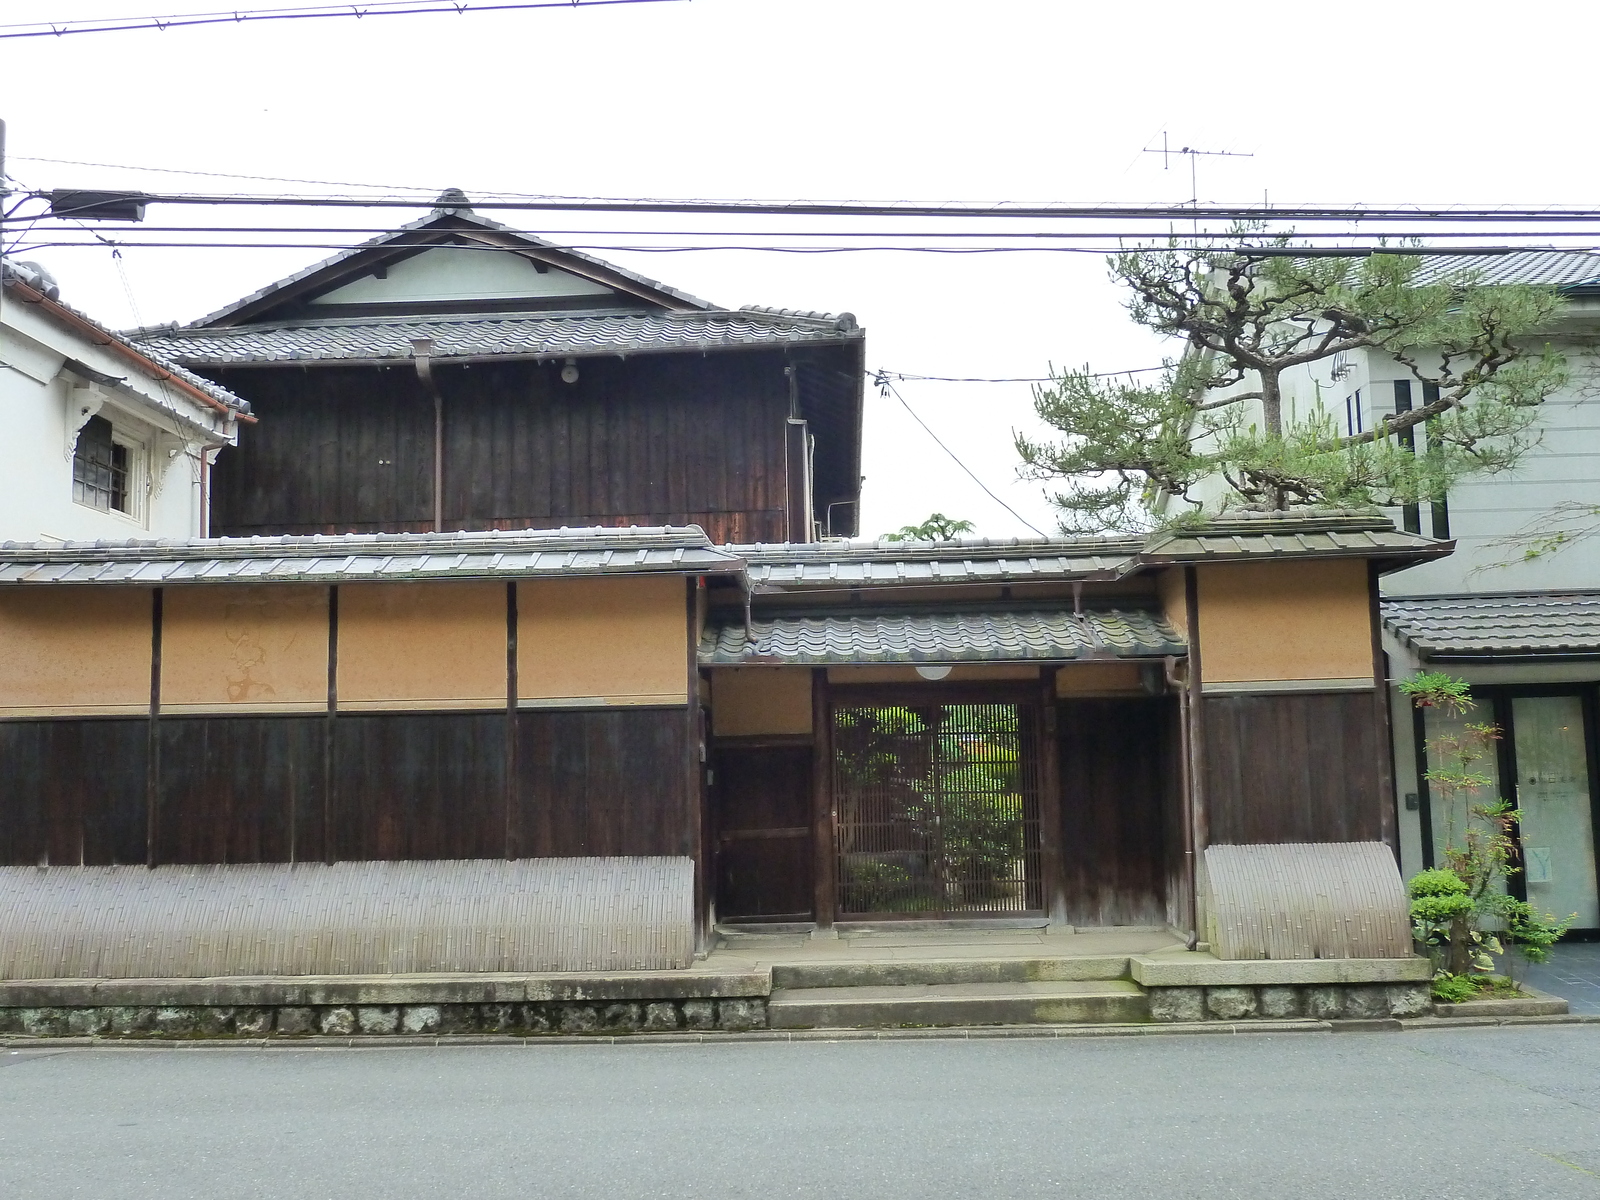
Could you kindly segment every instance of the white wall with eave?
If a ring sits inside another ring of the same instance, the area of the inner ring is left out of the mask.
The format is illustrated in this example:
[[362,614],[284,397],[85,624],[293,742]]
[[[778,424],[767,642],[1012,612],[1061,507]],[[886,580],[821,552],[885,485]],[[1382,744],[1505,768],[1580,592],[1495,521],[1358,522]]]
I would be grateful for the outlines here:
[[[119,540],[158,537],[184,538],[199,535],[202,516],[200,456],[203,449],[231,444],[234,436],[221,417],[162,382],[141,374],[130,362],[59,326],[30,306],[8,301],[0,311],[0,541]],[[130,447],[130,512],[107,511],[76,502],[73,497],[73,434],[86,409],[110,422],[115,436]],[[69,365],[74,360],[96,373],[123,381],[100,384]]]

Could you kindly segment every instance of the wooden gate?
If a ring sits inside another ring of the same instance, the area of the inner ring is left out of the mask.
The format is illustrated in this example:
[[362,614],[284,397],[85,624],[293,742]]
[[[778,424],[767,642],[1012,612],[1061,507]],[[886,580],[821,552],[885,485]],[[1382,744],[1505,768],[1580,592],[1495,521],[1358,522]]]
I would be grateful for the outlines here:
[[1040,858],[1038,705],[1016,696],[949,696],[931,704],[925,691],[835,703],[831,710],[833,796],[839,917],[851,918],[1027,915],[1043,910]]

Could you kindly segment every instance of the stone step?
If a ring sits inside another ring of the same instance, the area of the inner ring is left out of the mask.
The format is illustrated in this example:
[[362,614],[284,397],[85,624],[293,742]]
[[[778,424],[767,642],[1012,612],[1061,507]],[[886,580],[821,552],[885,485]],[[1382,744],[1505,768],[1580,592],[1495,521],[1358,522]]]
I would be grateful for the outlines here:
[[1110,981],[1128,977],[1129,957],[1125,956],[1094,956],[1011,958],[955,958],[924,960],[833,961],[773,963],[772,986],[776,989],[801,989],[1055,982]]
[[1150,1020],[1147,997],[1136,984],[1119,980],[956,983],[931,985],[775,988],[768,1002],[769,1026],[776,1029],[1144,1022]]

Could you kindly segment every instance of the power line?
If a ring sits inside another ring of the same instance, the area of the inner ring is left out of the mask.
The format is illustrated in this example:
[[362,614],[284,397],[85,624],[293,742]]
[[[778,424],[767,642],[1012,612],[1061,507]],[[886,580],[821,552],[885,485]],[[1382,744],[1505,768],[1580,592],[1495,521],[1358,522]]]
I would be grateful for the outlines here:
[[[539,250],[650,254],[673,254],[715,252],[770,253],[797,255],[822,255],[884,253],[952,255],[1019,254],[1107,254],[1107,247],[1052,243],[1015,245],[850,245],[682,244],[678,245],[593,243],[546,244]],[[1348,247],[1295,247],[1281,250],[1254,246],[1198,245],[1179,243],[1162,250],[1269,257],[1368,257],[1385,254],[1443,257],[1471,257],[1505,255],[1527,247],[1410,247],[1406,248]],[[174,249],[221,250],[228,249],[346,251],[363,247],[341,242],[275,241],[167,241],[115,239],[109,243],[128,249]],[[12,252],[57,249],[97,248],[104,243],[82,239],[37,241],[13,244]],[[446,248],[477,253],[528,254],[527,247],[421,243],[412,249]],[[1569,253],[1595,252],[1600,246],[1586,244],[1558,248]]]
[[[895,381],[972,383],[993,384],[1054,382],[1054,376],[1034,377],[948,377],[897,372],[882,370],[876,372],[875,378]],[[1107,378],[1162,371],[1168,369],[1165,365],[1114,371],[1088,373],[1090,378]]]
[[121,32],[253,22],[379,16],[491,12],[675,2],[679,0],[532,0],[482,3],[471,0],[366,0],[356,4],[321,4],[296,7],[102,19],[85,19],[0,25],[0,40],[45,37],[60,37],[75,34]]
[[[841,216],[1018,219],[1063,219],[1189,222],[1193,220],[1336,223],[1527,223],[1536,225],[1600,221],[1600,208],[1568,206],[1518,207],[1514,206],[1418,205],[1380,207],[1304,205],[1109,205],[940,202],[790,201],[691,199],[517,197],[475,199],[459,207],[483,210],[569,211]],[[181,193],[135,193],[133,197],[145,204],[208,206],[420,208],[416,197],[311,196]],[[656,2],[652,0],[583,0],[587,3]],[[50,191],[29,191],[29,197],[50,200]]]
[[992,499],[1023,524],[1042,538],[1048,538],[1047,534],[1040,530],[992,491],[938,436],[909,405],[886,373],[878,372],[873,378],[881,393],[892,393],[911,416],[949,457]]

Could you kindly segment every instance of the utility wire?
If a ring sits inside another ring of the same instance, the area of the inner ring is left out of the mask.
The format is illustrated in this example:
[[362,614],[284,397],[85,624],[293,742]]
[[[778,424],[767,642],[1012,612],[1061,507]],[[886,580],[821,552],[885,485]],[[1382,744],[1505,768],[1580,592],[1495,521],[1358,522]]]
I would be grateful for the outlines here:
[[491,12],[675,2],[680,0],[526,0],[522,2],[476,2],[472,0],[369,0],[355,4],[322,4],[290,8],[245,10],[120,18],[23,23],[0,26],[0,40],[118,32],[254,22],[378,16]]
[[[452,208],[498,210],[746,214],[761,215],[845,216],[1007,219],[1063,219],[1191,222],[1197,220],[1329,223],[1376,222],[1527,224],[1591,223],[1600,220],[1600,208],[1554,206],[1532,207],[1429,206],[1419,205],[1383,207],[1307,205],[1178,205],[1044,204],[944,202],[787,201],[692,199],[518,197],[473,199]],[[416,197],[311,196],[183,193],[135,193],[136,198],[147,204],[212,206],[420,208]],[[653,0],[584,0],[588,3],[657,2]],[[49,200],[53,193],[33,190],[28,196]]]
[[[993,384],[1054,382],[1054,376],[1036,377],[947,377],[905,373],[880,370],[874,378],[881,380],[921,382],[945,382]],[[1089,378],[1107,378],[1162,371],[1168,369],[1165,365],[1116,371],[1089,373]]]
[[[853,245],[693,244],[671,245],[591,243],[541,245],[540,250],[649,254],[673,254],[715,252],[737,252],[818,255],[874,253],[902,253],[948,255],[1019,254],[1075,254],[1106,255],[1106,247],[1052,243],[1023,245]],[[1298,247],[1281,253],[1252,246],[1198,245],[1182,243],[1160,249],[1186,252],[1303,258],[1324,257],[1364,258],[1386,253],[1436,257],[1473,257],[1513,253],[1524,247],[1421,247],[1400,249],[1365,247]],[[219,250],[226,249],[301,249],[321,251],[350,251],[364,248],[350,243],[287,241],[163,241],[116,239],[116,244],[128,248]],[[528,254],[528,247],[421,243],[408,247],[421,250],[443,248],[479,253]],[[12,245],[14,251],[93,248],[101,244],[95,241],[52,239]],[[1558,248],[1569,253],[1588,253],[1600,250],[1600,246],[1587,244]]]
[[1023,524],[1043,539],[1049,536],[1035,526],[996,494],[950,449],[915,411],[900,393],[887,373],[877,372],[873,379],[883,395],[892,394],[913,418],[946,454],[992,499]]

